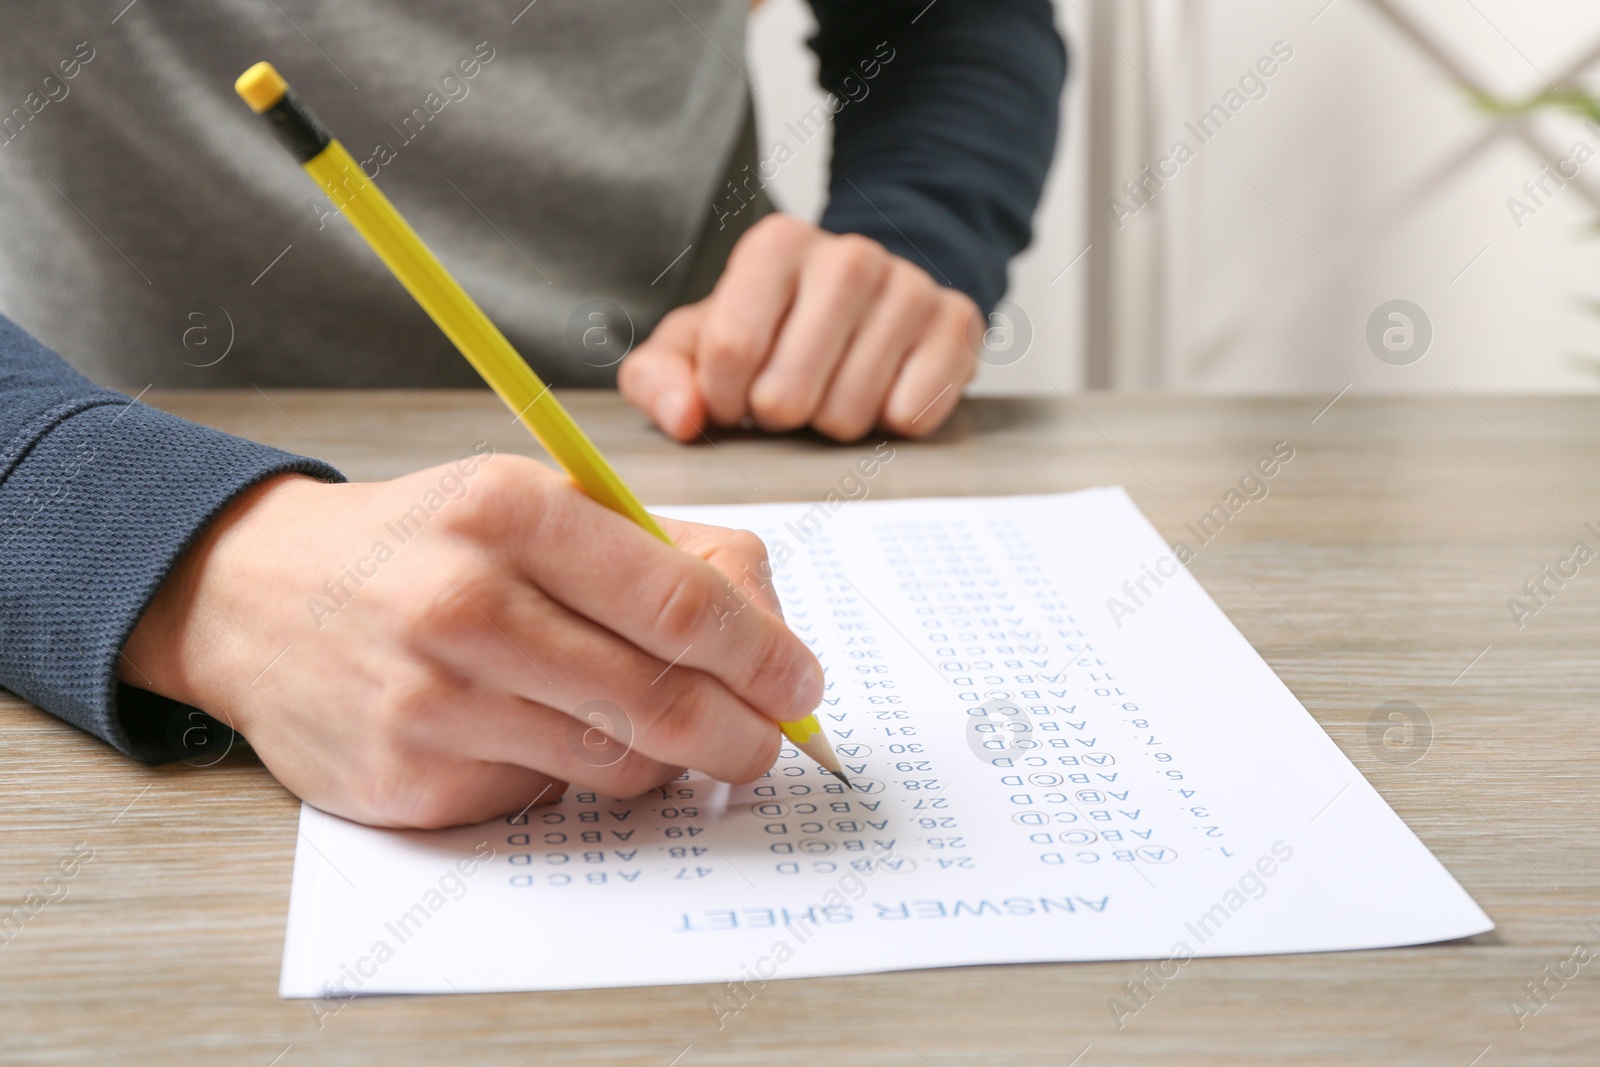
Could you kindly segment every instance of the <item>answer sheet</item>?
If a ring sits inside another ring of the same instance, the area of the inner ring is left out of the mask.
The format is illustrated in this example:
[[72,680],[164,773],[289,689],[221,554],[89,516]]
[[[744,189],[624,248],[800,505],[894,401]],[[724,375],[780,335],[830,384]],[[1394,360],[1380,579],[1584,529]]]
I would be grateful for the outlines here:
[[435,832],[382,832],[302,807],[281,985],[284,997],[719,983],[735,1002],[770,979],[959,965],[1327,951],[1425,943],[1491,930],[1485,914],[1353,766],[1211,600],[1121,488],[1048,496],[667,508],[668,515],[756,530],[767,541],[787,619],[825,664],[828,690],[819,715],[858,790],[852,792],[788,746],[765,779],[733,788],[695,775],[632,801],[572,791],[557,803],[469,828]]

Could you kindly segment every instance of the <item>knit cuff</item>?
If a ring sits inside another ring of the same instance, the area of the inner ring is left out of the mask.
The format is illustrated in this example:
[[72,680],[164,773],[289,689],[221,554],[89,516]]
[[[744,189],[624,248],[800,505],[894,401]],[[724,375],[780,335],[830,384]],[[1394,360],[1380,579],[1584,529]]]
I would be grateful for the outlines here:
[[292,471],[335,482],[344,477],[331,466],[201,426],[105,391],[88,404],[67,409],[62,420],[37,437],[0,482],[0,685],[143,761],[163,762],[219,748],[228,731],[194,708],[117,681],[118,660],[126,640],[166,575],[208,522],[242,491],[266,478]]
[[885,181],[867,193],[853,184],[835,187],[820,227],[834,233],[855,233],[875,239],[889,251],[922,268],[939,283],[969,295],[985,314],[993,310],[1005,293],[1006,258],[988,245],[970,226],[915,189]]

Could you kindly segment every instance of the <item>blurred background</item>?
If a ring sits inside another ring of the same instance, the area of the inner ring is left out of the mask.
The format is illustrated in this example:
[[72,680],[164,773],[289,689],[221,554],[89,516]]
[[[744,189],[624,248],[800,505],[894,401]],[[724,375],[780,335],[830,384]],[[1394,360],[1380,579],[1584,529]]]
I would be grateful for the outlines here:
[[[977,392],[1020,393],[1099,388],[1227,393],[1592,392],[1600,388],[1600,126],[1577,99],[1516,113],[1497,107],[1583,86],[1600,90],[1600,3],[1555,0],[1056,0],[1057,22],[1069,41],[1071,68],[1058,158],[1029,251],[1016,263]],[[766,0],[752,15],[749,46],[765,157],[784,127],[822,99],[805,41],[813,26],[804,0]],[[815,220],[825,197],[828,148],[821,137],[804,146],[768,189],[784,209]]]

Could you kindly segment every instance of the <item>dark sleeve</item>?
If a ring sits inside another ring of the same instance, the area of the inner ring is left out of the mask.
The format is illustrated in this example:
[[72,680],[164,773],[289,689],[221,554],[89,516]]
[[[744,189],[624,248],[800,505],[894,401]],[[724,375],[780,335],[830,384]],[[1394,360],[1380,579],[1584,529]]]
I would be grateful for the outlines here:
[[969,294],[987,313],[1004,296],[1008,261],[1031,241],[1031,221],[1055,148],[1067,56],[1047,0],[810,0],[820,27],[810,43],[820,60],[822,86],[835,95],[834,144],[829,204],[821,223],[826,230],[868,235],[929,272],[936,280]]
[[0,685],[135,757],[159,763],[214,746],[226,730],[187,706],[117,681],[118,658],[127,637],[168,571],[204,525],[236,494],[267,476],[295,471],[334,481],[342,478],[332,467],[179,419],[87,381],[13,323],[0,316]]

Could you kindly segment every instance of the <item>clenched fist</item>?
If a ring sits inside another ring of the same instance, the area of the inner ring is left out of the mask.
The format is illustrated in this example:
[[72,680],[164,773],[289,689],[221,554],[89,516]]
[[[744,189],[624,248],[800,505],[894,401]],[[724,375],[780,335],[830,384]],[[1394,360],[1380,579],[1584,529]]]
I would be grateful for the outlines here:
[[984,326],[976,304],[964,294],[940,285],[922,269],[863,236],[832,234],[792,217],[774,213],[758,223],[738,242],[712,295],[671,312],[619,368],[619,386],[624,396],[674,439],[688,441],[709,424],[734,425],[748,418],[765,431],[782,432],[808,426],[838,441],[855,441],[877,428],[912,437],[930,434],[951,414],[976,370]]

